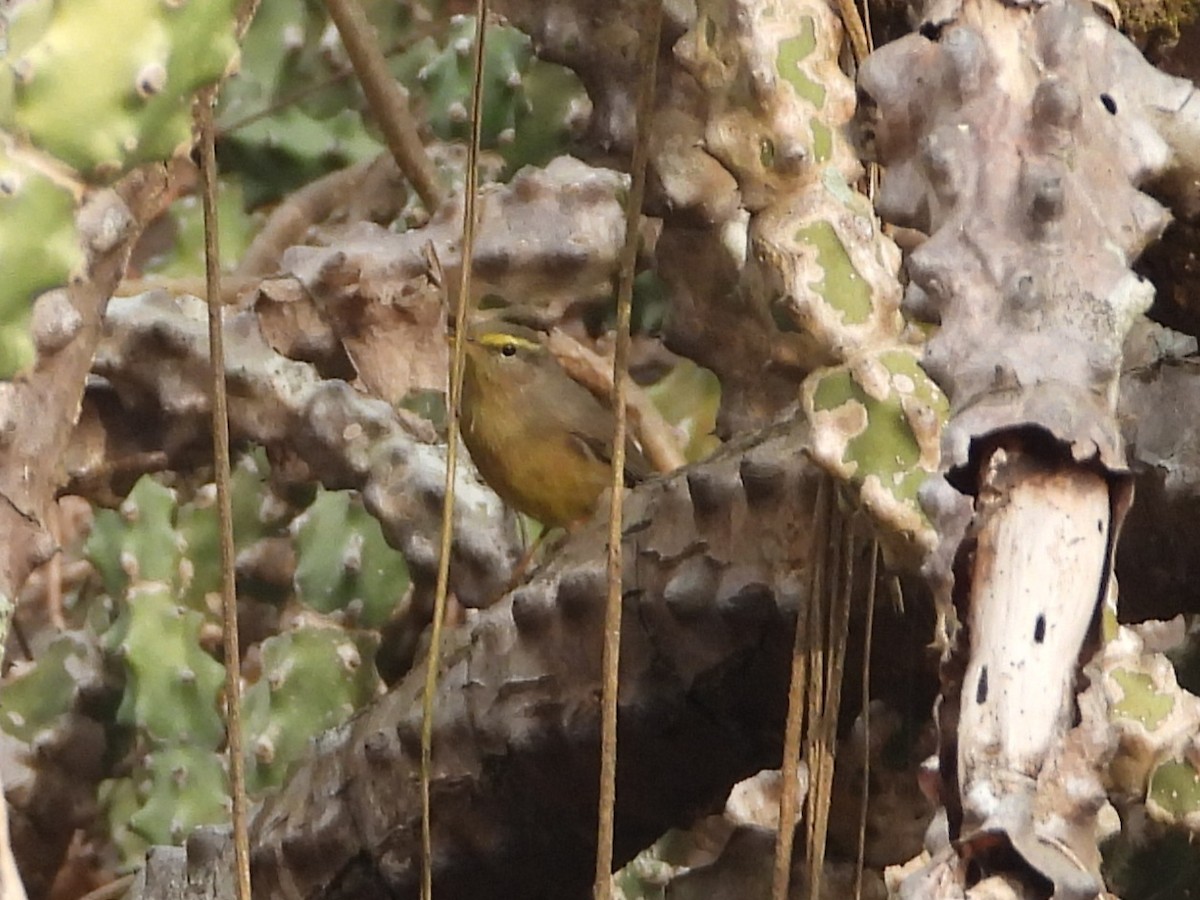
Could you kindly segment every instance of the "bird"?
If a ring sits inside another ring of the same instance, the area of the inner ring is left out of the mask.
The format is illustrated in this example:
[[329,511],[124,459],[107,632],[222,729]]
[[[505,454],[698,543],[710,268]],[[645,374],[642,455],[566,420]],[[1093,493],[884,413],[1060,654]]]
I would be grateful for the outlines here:
[[[549,527],[570,528],[591,516],[604,489],[611,484],[611,451],[615,417],[611,408],[569,375],[548,348],[544,333],[499,316],[476,321],[467,327],[461,400],[461,434],[473,461],[486,483],[510,506]],[[653,470],[635,443],[627,439],[624,480],[628,488],[650,476]]]

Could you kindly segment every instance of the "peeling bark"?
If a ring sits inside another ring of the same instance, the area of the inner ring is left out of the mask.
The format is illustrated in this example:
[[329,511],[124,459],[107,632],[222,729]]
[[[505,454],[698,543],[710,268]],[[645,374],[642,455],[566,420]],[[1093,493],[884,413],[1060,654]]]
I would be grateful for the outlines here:
[[1078,785],[1072,803],[1046,808],[1044,793],[1039,797],[1039,778],[1053,749],[1073,723],[1076,667],[1065,662],[1080,659],[1107,589],[1110,548],[1115,531],[1109,483],[1103,473],[1065,463],[1049,464],[1018,447],[999,448],[985,462],[970,548],[969,602],[963,630],[971,645],[960,692],[943,697],[942,704],[956,704],[956,711],[941,713],[956,718],[955,739],[942,745],[943,774],[952,786],[946,797],[952,835],[958,837],[960,854],[993,869],[993,859],[1015,849],[1034,869],[1050,878],[1065,897],[1094,897],[1102,887],[1097,836],[1091,819],[1105,796],[1098,776]]

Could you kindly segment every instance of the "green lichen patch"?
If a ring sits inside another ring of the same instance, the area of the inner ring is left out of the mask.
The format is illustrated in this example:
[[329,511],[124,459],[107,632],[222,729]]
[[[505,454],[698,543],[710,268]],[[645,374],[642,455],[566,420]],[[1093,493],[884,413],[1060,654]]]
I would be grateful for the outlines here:
[[[840,133],[854,108],[853,86],[837,62],[840,28],[832,8],[819,4],[759,3],[739,0],[733,3],[700,4],[696,24],[674,45],[675,56],[704,88],[708,103],[703,122],[705,151],[720,162],[737,181],[744,207],[754,213],[803,199],[799,193],[810,188],[822,164],[838,166],[851,178],[858,165]],[[794,227],[778,240],[790,241]]]
[[832,307],[838,310],[846,323],[859,324],[866,322],[872,311],[873,306],[870,286],[858,272],[836,230],[828,221],[816,221],[797,230],[795,237],[798,242],[812,247],[816,250],[817,264],[824,277],[810,283],[810,287],[815,291]]
[[818,165],[828,162],[832,156],[833,150],[833,135],[829,125],[815,118],[810,121],[810,129],[813,139],[812,143],[814,160]]
[[1110,674],[1111,679],[1118,685],[1123,694],[1122,698],[1111,706],[1113,715],[1140,723],[1148,731],[1155,731],[1173,712],[1176,700],[1170,695],[1156,691],[1154,681],[1149,674],[1122,668],[1115,668]]
[[821,168],[819,181],[801,195],[781,199],[752,220],[750,232],[751,253],[747,263],[759,291],[766,296],[773,315],[785,330],[801,332],[813,349],[806,351],[803,365],[813,368],[877,353],[889,346],[903,346],[904,323],[900,310],[901,291],[893,273],[900,260],[894,246],[880,235],[873,214],[833,165]]
[[[909,479],[909,470],[933,471],[937,464],[937,424],[949,412],[944,395],[919,366],[913,354],[905,350],[892,350],[829,370],[813,378],[809,412],[818,428],[829,422],[835,431],[820,435],[819,441],[830,448],[827,461],[851,479],[863,469],[876,474],[883,480],[899,484]],[[900,495],[915,499],[915,488]],[[928,417],[913,414],[921,409]]]
[[819,110],[823,106],[825,101],[825,87],[818,81],[813,79],[804,68],[804,64],[816,48],[816,28],[814,20],[810,17],[804,17],[801,21],[801,32],[795,36],[779,43],[776,68],[780,76],[796,90],[800,97]]
[[1147,798],[1147,809],[1156,820],[1170,824],[1183,825],[1194,833],[1200,833],[1200,773],[1195,765],[1183,759],[1172,759],[1158,766],[1151,776]]
[[917,500],[918,489],[937,468],[939,431],[949,411],[944,394],[921,369],[912,350],[894,349],[858,358],[850,364],[812,373],[805,385],[805,407],[813,426],[813,453],[818,462],[857,491],[864,506],[886,526],[885,532],[900,535],[904,543],[916,542],[922,548],[934,540],[931,526]]

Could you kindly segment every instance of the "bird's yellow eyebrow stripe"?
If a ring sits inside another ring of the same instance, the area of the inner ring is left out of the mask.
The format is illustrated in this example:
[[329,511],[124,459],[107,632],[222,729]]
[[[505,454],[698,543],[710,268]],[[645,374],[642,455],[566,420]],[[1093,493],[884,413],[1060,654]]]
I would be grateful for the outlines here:
[[486,347],[499,349],[507,345],[514,345],[519,348],[527,350],[535,350],[540,346],[535,342],[527,339],[502,332],[493,332],[481,335],[478,340],[480,344]]

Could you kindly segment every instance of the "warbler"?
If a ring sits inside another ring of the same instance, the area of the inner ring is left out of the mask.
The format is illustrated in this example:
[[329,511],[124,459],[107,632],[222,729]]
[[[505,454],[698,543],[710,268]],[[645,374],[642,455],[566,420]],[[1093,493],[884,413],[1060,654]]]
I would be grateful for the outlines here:
[[[603,490],[611,484],[611,451],[615,417],[610,408],[566,372],[547,347],[541,332],[497,317],[469,325],[466,335],[461,417],[463,439],[480,474],[506,503],[549,527],[571,526],[592,513]],[[626,441],[625,482],[628,487],[649,476],[653,470],[633,441]]]

